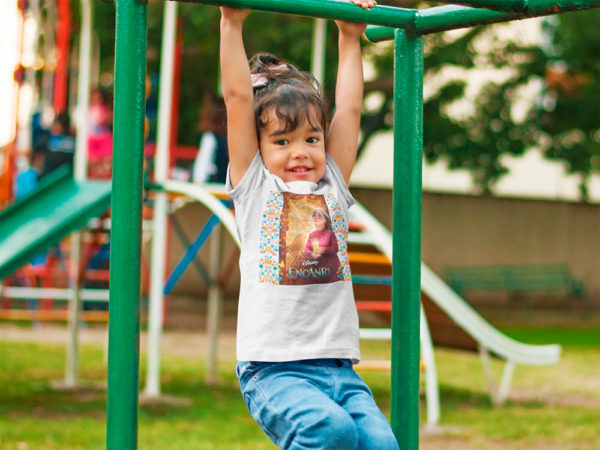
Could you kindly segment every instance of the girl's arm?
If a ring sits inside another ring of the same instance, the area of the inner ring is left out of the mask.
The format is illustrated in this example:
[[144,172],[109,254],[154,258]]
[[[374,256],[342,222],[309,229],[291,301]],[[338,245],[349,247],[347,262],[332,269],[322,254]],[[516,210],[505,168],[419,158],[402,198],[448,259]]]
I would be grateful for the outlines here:
[[[339,168],[347,184],[348,183],[356,157],[360,127],[360,122],[363,97],[363,80],[362,59],[360,43],[360,38],[366,27],[364,24],[340,21],[336,21],[339,31],[338,45],[339,53],[338,57],[339,61],[335,97],[335,111],[331,124],[326,146],[326,151],[332,156]],[[350,0],[358,6],[369,9],[376,4],[373,0]]]
[[242,30],[244,21],[249,14],[249,10],[221,7],[220,38],[220,61],[223,89],[223,95],[227,112],[227,133],[230,164],[230,177],[233,187],[238,184],[254,157],[258,148],[258,141],[255,125],[253,92],[250,79],[250,71],[242,37]]

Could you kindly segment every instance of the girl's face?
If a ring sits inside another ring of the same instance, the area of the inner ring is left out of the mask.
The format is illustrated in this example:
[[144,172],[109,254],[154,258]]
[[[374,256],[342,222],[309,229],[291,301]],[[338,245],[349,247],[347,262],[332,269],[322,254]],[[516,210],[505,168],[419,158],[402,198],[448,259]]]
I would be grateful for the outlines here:
[[317,183],[323,176],[326,164],[324,134],[322,128],[315,128],[306,120],[301,121],[296,129],[292,131],[285,131],[285,126],[275,114],[274,108],[265,111],[267,125],[260,129],[259,144],[262,158],[266,167],[272,174],[276,175],[285,182],[296,181],[309,181]]
[[317,230],[322,231],[324,228],[325,230],[326,220],[322,213],[316,210],[313,214],[313,219],[315,226]]

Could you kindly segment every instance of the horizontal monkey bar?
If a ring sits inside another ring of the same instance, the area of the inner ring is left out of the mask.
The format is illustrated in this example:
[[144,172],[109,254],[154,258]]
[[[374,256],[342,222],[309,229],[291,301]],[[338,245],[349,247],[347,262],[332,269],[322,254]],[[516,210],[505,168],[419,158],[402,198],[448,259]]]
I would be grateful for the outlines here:
[[376,6],[370,10],[363,9],[347,1],[329,0],[181,0],[186,2],[243,8],[271,12],[277,12],[329,19],[337,19],[398,28],[411,28],[417,10],[385,6]]
[[588,9],[590,3],[596,3],[591,0],[555,0],[551,1],[545,0],[438,0],[444,3],[465,5],[474,7],[478,7],[501,11],[522,11],[527,10],[532,11],[549,8],[553,9],[558,8],[563,11],[568,10]]
[[[577,0],[572,1],[562,0],[530,0],[530,6],[527,10],[519,12],[503,12],[484,9],[453,5],[434,7],[416,11],[415,20],[412,28],[406,30],[412,34],[423,35],[441,31],[493,23],[505,22],[515,20],[549,15],[576,10],[582,10],[600,7],[600,0],[589,0],[584,2]],[[394,27],[368,27],[366,35],[370,41],[377,42],[394,39]],[[536,5],[533,7],[534,1]]]

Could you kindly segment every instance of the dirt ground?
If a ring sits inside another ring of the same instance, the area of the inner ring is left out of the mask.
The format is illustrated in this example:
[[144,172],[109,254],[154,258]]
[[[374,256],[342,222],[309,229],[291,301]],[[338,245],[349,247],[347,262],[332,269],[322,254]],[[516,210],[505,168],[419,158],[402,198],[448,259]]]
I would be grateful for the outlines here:
[[[168,354],[193,358],[205,358],[208,351],[206,333],[186,330],[164,330],[162,337],[162,351]],[[26,328],[11,324],[0,324],[0,340],[6,340],[44,342],[50,344],[65,344],[68,338],[66,326],[58,324],[42,324],[38,326]],[[87,328],[81,328],[79,335],[79,342],[84,344],[89,343],[107,345],[108,339],[108,333],[106,327],[95,326]],[[235,334],[232,330],[219,334],[219,354],[222,359],[227,360],[235,359]],[[140,346],[142,351],[146,349],[147,333],[143,331],[140,334]]]

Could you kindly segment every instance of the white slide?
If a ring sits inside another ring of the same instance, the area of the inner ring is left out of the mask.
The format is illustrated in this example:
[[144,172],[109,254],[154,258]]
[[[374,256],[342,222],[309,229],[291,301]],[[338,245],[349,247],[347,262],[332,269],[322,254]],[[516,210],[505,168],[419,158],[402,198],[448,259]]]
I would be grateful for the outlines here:
[[[556,364],[559,359],[562,348],[558,345],[530,345],[519,342],[507,336],[491,325],[427,266],[421,262],[421,291],[454,322],[454,324],[468,334],[478,345],[488,380],[492,401],[496,404],[501,403],[507,397],[515,364],[536,365]],[[363,226],[364,230],[358,233],[350,233],[350,242],[368,244],[372,244],[392,262],[392,234],[372,215],[361,204],[357,203],[350,210],[350,218]],[[439,419],[439,410],[438,397],[437,378],[433,356],[431,338],[423,309],[421,307],[421,357],[425,366],[427,387],[428,423],[435,424]],[[496,388],[489,360],[489,353],[506,360],[506,364],[500,386]],[[377,337],[377,333],[366,329],[361,331],[361,337]],[[391,336],[391,330],[378,330],[380,337]]]

